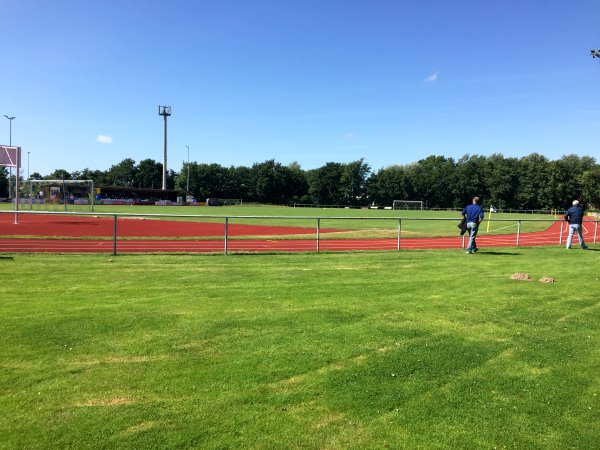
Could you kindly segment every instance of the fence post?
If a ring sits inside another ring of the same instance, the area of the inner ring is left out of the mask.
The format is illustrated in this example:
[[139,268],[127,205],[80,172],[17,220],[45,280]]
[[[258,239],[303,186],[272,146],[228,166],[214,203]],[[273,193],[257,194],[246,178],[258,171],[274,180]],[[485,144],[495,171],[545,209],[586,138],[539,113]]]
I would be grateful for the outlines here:
[[224,255],[227,255],[228,253],[228,217],[225,217],[225,221],[224,240]]
[[316,238],[316,242],[317,246],[316,250],[318,254],[320,250],[320,218],[317,218],[317,228],[316,233],[317,231]]
[[399,252],[400,248],[401,232],[401,219],[398,219],[398,223],[397,240],[397,249]]
[[595,224],[594,241],[593,240],[594,245],[596,242],[598,227],[598,221],[596,221]]
[[561,220],[560,225],[559,242],[559,246],[562,246],[563,227],[563,224]]
[[521,220],[519,220],[517,226],[518,224],[517,230],[517,234],[516,247],[519,247],[520,238],[520,234]]
[[113,256],[116,256],[117,254],[117,214],[115,214],[114,217],[114,221],[113,240]]

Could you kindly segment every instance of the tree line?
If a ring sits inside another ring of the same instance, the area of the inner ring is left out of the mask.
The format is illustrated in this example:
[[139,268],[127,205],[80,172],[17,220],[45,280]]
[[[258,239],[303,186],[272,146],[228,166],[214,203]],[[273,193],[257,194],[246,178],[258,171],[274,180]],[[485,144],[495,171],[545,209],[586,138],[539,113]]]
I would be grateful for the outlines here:
[[[317,169],[304,170],[295,162],[285,166],[273,159],[247,166],[235,166],[225,167],[215,163],[184,163],[179,173],[169,169],[167,176],[167,188],[190,192],[195,198],[203,200],[210,197],[225,198],[240,198],[245,201],[285,205],[292,203],[357,206],[375,205],[388,206],[395,200],[422,200],[428,208],[458,208],[467,204],[473,195],[481,196],[485,204],[504,209],[540,210],[567,207],[574,198],[581,198],[592,207],[600,208],[600,167],[593,158],[588,156],[566,155],[557,160],[551,160],[540,154],[534,153],[521,158],[507,157],[497,153],[487,156],[467,154],[458,159],[441,156],[430,156],[408,165],[394,165],[374,171],[364,159],[345,163],[329,162]],[[147,158],[137,163],[128,158],[104,171],[87,169],[69,173],[61,168],[46,176],[36,173],[31,174],[31,179],[93,179],[95,185],[160,189],[162,185],[162,163]],[[0,178],[0,197],[8,189],[7,170]]]

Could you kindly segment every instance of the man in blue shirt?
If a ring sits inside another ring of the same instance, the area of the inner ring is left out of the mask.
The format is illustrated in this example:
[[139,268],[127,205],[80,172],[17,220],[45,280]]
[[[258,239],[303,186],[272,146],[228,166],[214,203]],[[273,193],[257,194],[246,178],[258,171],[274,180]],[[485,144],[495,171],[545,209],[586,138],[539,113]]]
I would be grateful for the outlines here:
[[484,220],[484,212],[479,204],[480,198],[476,196],[472,198],[472,204],[465,207],[462,212],[462,215],[466,217],[467,227],[470,233],[470,237],[466,252],[468,254],[474,253],[478,251],[476,243],[476,237],[479,225]]
[[577,232],[581,249],[585,249],[588,247],[585,243],[583,238],[582,225],[584,215],[584,211],[578,200],[574,200],[572,204],[573,206],[566,211],[564,218],[569,224],[569,233],[566,245],[567,250],[571,248],[572,240],[574,233]]

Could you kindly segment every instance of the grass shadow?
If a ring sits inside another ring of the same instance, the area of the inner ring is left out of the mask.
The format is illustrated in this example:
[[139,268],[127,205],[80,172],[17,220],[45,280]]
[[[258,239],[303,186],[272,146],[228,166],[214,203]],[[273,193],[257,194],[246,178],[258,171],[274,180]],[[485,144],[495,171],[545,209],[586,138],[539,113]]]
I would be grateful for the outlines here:
[[521,253],[509,252],[491,251],[480,251],[476,254],[480,255],[499,256],[519,256],[523,254]]

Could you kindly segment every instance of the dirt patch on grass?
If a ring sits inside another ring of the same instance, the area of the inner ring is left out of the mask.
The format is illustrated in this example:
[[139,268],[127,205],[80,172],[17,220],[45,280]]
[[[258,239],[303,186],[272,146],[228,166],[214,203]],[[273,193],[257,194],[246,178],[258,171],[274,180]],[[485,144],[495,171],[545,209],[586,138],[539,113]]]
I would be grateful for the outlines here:
[[133,399],[129,397],[113,397],[115,398],[98,399],[94,399],[81,403],[76,403],[75,406],[82,407],[112,406],[128,405],[134,403]]
[[112,356],[101,359],[97,359],[85,360],[74,361],[70,363],[72,365],[85,367],[103,364],[119,364],[142,363],[171,359],[172,357],[168,355],[156,355],[154,356],[124,356],[122,357]]
[[326,427],[331,424],[342,421],[345,415],[341,413],[333,413],[333,414],[321,417],[312,424],[312,429],[320,429]]
[[[533,279],[531,276],[525,273],[515,273],[511,275],[511,279],[515,280],[531,282]],[[539,282],[546,284],[551,284],[556,283],[556,279],[555,279],[551,277],[543,277],[539,279]]]
[[155,421],[146,421],[132,426],[126,429],[122,434],[128,435],[138,433],[157,427],[159,423]]
[[515,273],[511,275],[511,279],[516,280],[522,281],[526,281],[530,282],[533,281],[532,277],[529,275],[525,273]]
[[556,280],[554,278],[550,277],[544,277],[540,279],[539,282],[547,284],[551,284],[556,283]]

